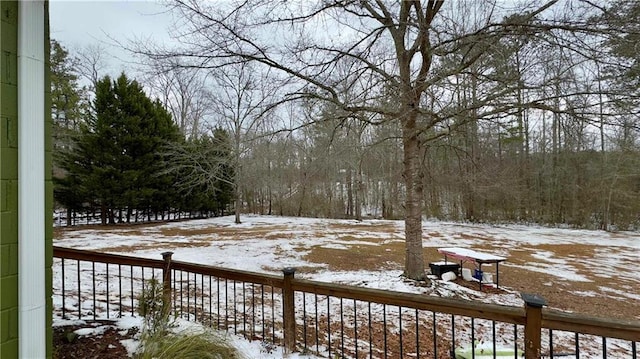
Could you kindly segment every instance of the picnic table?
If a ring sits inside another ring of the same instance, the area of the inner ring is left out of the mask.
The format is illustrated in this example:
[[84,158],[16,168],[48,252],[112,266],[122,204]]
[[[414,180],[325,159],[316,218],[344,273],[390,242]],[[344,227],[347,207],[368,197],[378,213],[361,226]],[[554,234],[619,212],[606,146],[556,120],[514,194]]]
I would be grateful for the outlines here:
[[[438,252],[444,255],[445,263],[447,262],[448,258],[452,258],[460,260],[460,266],[462,269],[462,264],[467,261],[475,263],[478,270],[482,273],[482,264],[495,264],[496,281],[495,283],[497,289],[499,285],[499,263],[507,260],[505,257],[496,256],[492,254],[480,252],[466,248],[451,247],[449,248],[439,248]],[[482,275],[478,279],[482,290]]]

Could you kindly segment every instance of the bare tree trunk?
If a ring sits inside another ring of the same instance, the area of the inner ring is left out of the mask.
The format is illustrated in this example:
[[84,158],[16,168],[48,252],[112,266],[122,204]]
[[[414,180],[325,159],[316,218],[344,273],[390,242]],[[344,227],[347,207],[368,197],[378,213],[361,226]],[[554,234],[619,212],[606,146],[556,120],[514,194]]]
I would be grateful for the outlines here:
[[420,173],[419,142],[417,135],[416,123],[417,113],[413,110],[403,122],[402,134],[403,138],[404,158],[404,170],[403,175],[406,187],[405,214],[405,238],[406,242],[405,265],[405,275],[410,278],[420,280],[425,278],[425,267],[423,255],[422,236],[422,183]]
[[[361,168],[359,168],[356,177],[355,200],[355,219],[362,222],[362,204],[361,206],[362,198],[363,186],[362,177],[362,173]],[[361,160],[360,163],[361,166]]]
[[347,189],[347,200],[346,213],[345,213],[348,218],[352,218],[353,216],[353,197],[352,182],[351,167],[347,168],[346,177],[345,181]]
[[236,181],[235,190],[235,221],[236,225],[241,223],[240,214],[240,210],[242,203],[241,192]]
[[[101,205],[101,213],[100,211],[101,219],[101,223],[102,225],[106,225],[107,223],[107,216],[108,218],[107,211],[107,207],[103,202]],[[88,219],[88,216],[87,217]]]

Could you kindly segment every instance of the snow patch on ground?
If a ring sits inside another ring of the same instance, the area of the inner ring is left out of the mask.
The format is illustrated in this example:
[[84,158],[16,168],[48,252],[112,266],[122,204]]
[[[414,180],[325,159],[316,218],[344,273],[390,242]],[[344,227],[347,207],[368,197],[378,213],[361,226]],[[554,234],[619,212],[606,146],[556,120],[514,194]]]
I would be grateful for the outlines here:
[[[63,237],[55,241],[55,246],[102,251],[119,248],[115,253],[155,259],[162,259],[160,253],[169,250],[174,252],[173,260],[265,273],[281,275],[281,269],[287,267],[314,268],[313,272],[298,272],[295,277],[325,282],[420,294],[467,299],[503,305],[523,306],[521,295],[506,288],[507,293],[492,294],[469,289],[452,282],[434,281],[428,286],[417,286],[415,282],[403,280],[401,269],[381,261],[379,270],[336,271],[327,269],[326,265],[306,261],[306,256],[314,247],[348,249],[352,246],[386,245],[404,241],[404,223],[400,221],[370,220],[362,221],[247,215],[242,215],[242,224],[235,224],[232,216],[168,223],[144,228],[144,234],[132,234],[132,229],[112,229],[106,230],[82,229],[61,232]],[[613,283],[620,282],[626,286],[599,286],[598,291],[583,291],[574,293],[592,297],[605,295],[626,300],[639,300],[640,272],[634,269],[640,261],[640,236],[636,233],[625,233],[547,228],[538,226],[508,225],[498,226],[449,222],[425,221],[423,225],[423,247],[433,251],[440,247],[466,247],[482,251],[491,244],[491,253],[508,259],[499,267],[520,268],[553,276],[561,281],[587,283],[592,282],[591,276],[607,278]],[[249,342],[239,338],[229,337],[248,358],[315,358],[294,353],[287,356],[280,348],[266,347],[258,342]],[[581,258],[573,256],[558,259],[553,252],[536,247],[546,245],[567,245],[584,244],[597,246],[592,258]],[[201,233],[208,228],[243,229],[248,230],[260,225],[262,230],[254,234],[250,231],[243,232],[242,239],[232,239],[213,233]],[[509,263],[509,254],[514,251],[528,250],[534,260],[524,264]],[[139,319],[126,316],[117,320],[118,327],[125,331],[140,325]],[[91,292],[91,268],[82,267],[82,292]],[[54,260],[54,288],[60,290],[62,286],[59,260]],[[194,236],[168,235],[171,229],[199,231]],[[138,347],[134,340],[122,342],[132,354]],[[56,318],[53,325],[67,325],[71,322]],[[54,306],[60,308],[62,303],[59,297],[54,297]],[[68,272],[64,276],[73,284],[74,273]],[[68,299],[65,307],[74,307],[73,299]],[[273,229],[267,239],[264,234],[269,228]],[[112,317],[116,316],[115,308],[109,308]],[[385,226],[385,232],[375,230],[380,226]],[[187,246],[192,241],[198,242],[198,246]],[[555,286],[554,281],[544,285]],[[88,312],[94,308],[82,308]],[[107,308],[98,308],[104,313]],[[132,270],[131,275],[139,275]]]

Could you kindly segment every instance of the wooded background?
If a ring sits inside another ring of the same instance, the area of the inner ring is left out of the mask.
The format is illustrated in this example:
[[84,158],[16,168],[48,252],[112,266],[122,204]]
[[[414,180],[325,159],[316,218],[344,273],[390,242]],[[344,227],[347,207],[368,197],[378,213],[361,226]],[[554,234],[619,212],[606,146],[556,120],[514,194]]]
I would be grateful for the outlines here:
[[[523,2],[522,7],[499,6],[500,2],[433,1],[414,7],[440,16],[428,24],[429,84],[421,94],[415,134],[419,157],[418,184],[422,190],[423,216],[441,219],[486,222],[520,222],[602,229],[637,229],[640,210],[640,149],[638,119],[639,60],[638,43],[640,5],[634,1],[617,1],[597,6],[585,1]],[[104,180],[97,179],[93,186],[130,197],[107,203],[90,188],[82,198],[65,198],[62,183],[75,170],[66,162],[86,136],[96,133],[95,120],[101,116],[96,85],[105,81],[98,49],[81,49],[73,53],[52,41],[52,106],[58,177],[57,203],[79,213],[107,206],[113,222],[121,211],[153,213],[181,210],[207,214],[232,212],[339,218],[404,218],[407,195],[403,136],[407,136],[397,114],[402,101],[399,87],[370,73],[387,71],[386,63],[400,60],[393,54],[393,42],[371,41],[332,66],[319,70],[313,81],[295,82],[293,76],[284,76],[263,60],[217,62],[222,56],[210,49],[227,40],[223,33],[206,33],[204,21],[214,22],[219,11],[188,0],[171,5],[188,23],[176,38],[191,46],[166,50],[146,44],[128,44],[138,57],[136,82],[152,104],[156,99],[171,117],[177,133],[153,149],[154,172],[141,178],[163,183],[144,195],[135,194],[146,185],[131,182],[130,190],[107,188]],[[368,14],[368,20],[375,20],[375,9],[349,2],[323,2],[299,10],[300,18],[326,10]],[[312,49],[309,44],[291,43],[289,55]],[[200,29],[200,39],[211,38],[212,43],[195,42],[190,27]],[[78,193],[78,183],[67,185],[67,193]],[[335,16],[334,21],[346,23],[354,18]],[[235,22],[253,30],[258,22],[250,23]],[[366,62],[368,71],[360,71],[357,62]],[[210,196],[207,206],[196,199]],[[346,36],[328,33],[342,42]],[[413,21],[422,25],[418,10]],[[318,85],[313,82],[330,72]]]

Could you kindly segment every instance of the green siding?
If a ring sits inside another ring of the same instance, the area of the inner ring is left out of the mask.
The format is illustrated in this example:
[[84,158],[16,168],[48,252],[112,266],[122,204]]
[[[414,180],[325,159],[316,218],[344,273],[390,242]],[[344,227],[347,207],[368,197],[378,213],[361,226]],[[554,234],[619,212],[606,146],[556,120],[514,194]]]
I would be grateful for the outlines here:
[[0,358],[16,358],[18,354],[18,241],[17,211],[18,207],[17,197],[18,161],[17,85],[17,24],[18,2],[0,1],[0,8],[0,183],[0,252],[2,262],[0,266]]

